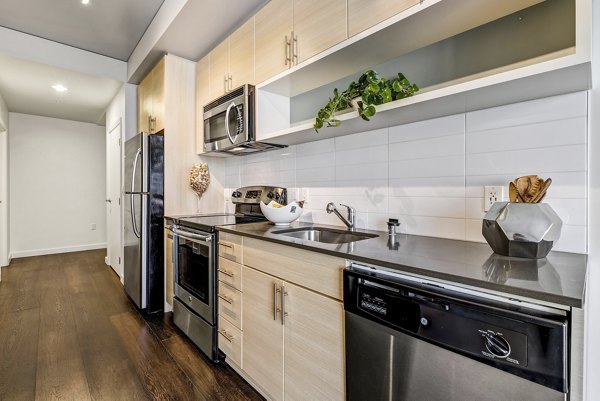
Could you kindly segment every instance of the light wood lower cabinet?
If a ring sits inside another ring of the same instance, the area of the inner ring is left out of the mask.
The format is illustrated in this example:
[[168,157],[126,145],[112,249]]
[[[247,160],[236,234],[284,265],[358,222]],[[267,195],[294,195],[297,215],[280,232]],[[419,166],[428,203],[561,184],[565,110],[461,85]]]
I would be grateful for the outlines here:
[[171,231],[165,228],[165,290],[166,292],[165,297],[166,301],[171,307],[173,306],[174,280],[174,272],[173,249],[173,235]]
[[244,296],[243,301],[243,349],[244,371],[275,400],[344,400],[344,359],[343,308],[341,302],[244,266],[243,275]]
[[283,400],[284,363],[283,356],[283,326],[279,318],[279,314],[276,310],[276,304],[278,295],[275,291],[283,286],[283,281],[250,268],[244,267],[242,281],[244,290],[243,297],[243,324],[244,330],[242,351],[244,372],[274,400]]

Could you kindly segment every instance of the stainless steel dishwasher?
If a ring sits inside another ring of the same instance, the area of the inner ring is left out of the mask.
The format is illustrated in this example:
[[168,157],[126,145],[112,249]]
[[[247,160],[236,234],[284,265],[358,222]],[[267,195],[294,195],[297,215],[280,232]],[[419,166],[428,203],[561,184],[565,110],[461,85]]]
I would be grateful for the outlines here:
[[565,311],[534,304],[530,304],[397,273],[390,269],[368,266],[353,263],[344,271],[344,293],[346,344],[346,381],[347,401],[373,401],[384,400],[407,401],[562,401],[568,399],[568,317]]

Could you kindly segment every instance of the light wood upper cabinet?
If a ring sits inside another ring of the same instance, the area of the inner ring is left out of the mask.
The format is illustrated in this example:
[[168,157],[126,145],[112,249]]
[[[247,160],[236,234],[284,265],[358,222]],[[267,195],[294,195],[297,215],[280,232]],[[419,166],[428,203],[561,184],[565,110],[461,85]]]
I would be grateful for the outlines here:
[[228,80],[229,78],[229,40],[228,38],[210,52],[210,98],[213,99],[223,95],[228,90],[229,84]]
[[244,371],[251,377],[253,381],[261,387],[275,400],[283,400],[283,371],[284,367],[283,350],[283,328],[276,307],[279,295],[275,290],[282,287],[283,282],[273,277],[244,266],[242,280],[244,290],[243,297],[243,325],[244,329],[242,350]]
[[[346,0],[330,0],[326,1],[318,0],[294,0],[294,15],[293,20],[294,42],[292,45],[292,52],[295,57],[295,63],[301,63],[311,57],[341,42],[347,38],[346,10]],[[363,3],[371,4],[371,1],[363,1]]]
[[231,79],[229,91],[245,84],[250,84],[254,85],[255,81],[254,76],[254,18],[251,18],[233,33],[229,38],[229,72]]
[[344,346],[343,307],[342,303],[287,282],[284,288],[287,293],[285,307],[286,316],[284,328],[285,400],[344,400]]
[[205,104],[207,104],[210,98],[210,74],[209,57],[208,55],[197,62],[196,67],[196,153],[200,154],[204,153],[204,131],[203,108]]
[[210,89],[211,99],[215,99],[236,88],[244,84],[254,84],[254,18],[251,18],[220,44],[210,52]]
[[312,0],[272,0],[255,15],[256,50],[255,77],[257,83],[262,82],[346,39],[347,37],[346,0],[332,0],[328,1]]
[[138,97],[138,131],[152,133],[158,132],[164,128],[165,103],[164,102],[165,92],[164,88],[165,84],[165,60],[163,57],[159,62],[147,75],[141,82],[137,89]]
[[286,43],[286,38],[291,41],[291,33],[293,29],[293,0],[272,0],[255,14],[255,76],[256,84],[264,81],[282,72],[290,67],[291,61],[290,47]]
[[361,0],[348,0],[348,34],[350,37],[367,29],[386,19],[391,17],[419,3],[421,0],[397,0],[393,1],[385,0],[371,0],[367,1]]

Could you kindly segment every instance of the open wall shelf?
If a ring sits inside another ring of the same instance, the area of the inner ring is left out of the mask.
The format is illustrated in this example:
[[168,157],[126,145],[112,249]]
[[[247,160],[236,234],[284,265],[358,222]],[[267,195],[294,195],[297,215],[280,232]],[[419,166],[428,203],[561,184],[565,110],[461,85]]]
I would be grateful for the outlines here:
[[[297,144],[485,108],[588,89],[591,85],[590,33],[591,29],[591,0],[563,0],[531,1],[511,0],[488,2],[477,0],[424,0],[422,3],[368,30],[257,86],[257,139],[284,144]],[[327,100],[334,87],[344,88],[363,71],[372,68],[389,78],[401,71],[413,82],[425,86],[413,97],[378,106],[378,112],[368,124],[354,112],[339,115],[342,125],[337,128],[323,128],[317,135],[312,128],[314,114]]]

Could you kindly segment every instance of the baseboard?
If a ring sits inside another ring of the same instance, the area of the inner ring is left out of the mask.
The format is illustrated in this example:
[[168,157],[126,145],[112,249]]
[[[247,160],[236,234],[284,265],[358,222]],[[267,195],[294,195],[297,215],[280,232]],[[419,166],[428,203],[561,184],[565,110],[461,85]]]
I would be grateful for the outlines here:
[[96,244],[90,244],[73,246],[67,247],[42,249],[22,251],[14,251],[10,254],[10,258],[20,258],[25,257],[46,255],[55,254],[84,251],[88,250],[103,249],[107,248],[107,243],[100,243]]

